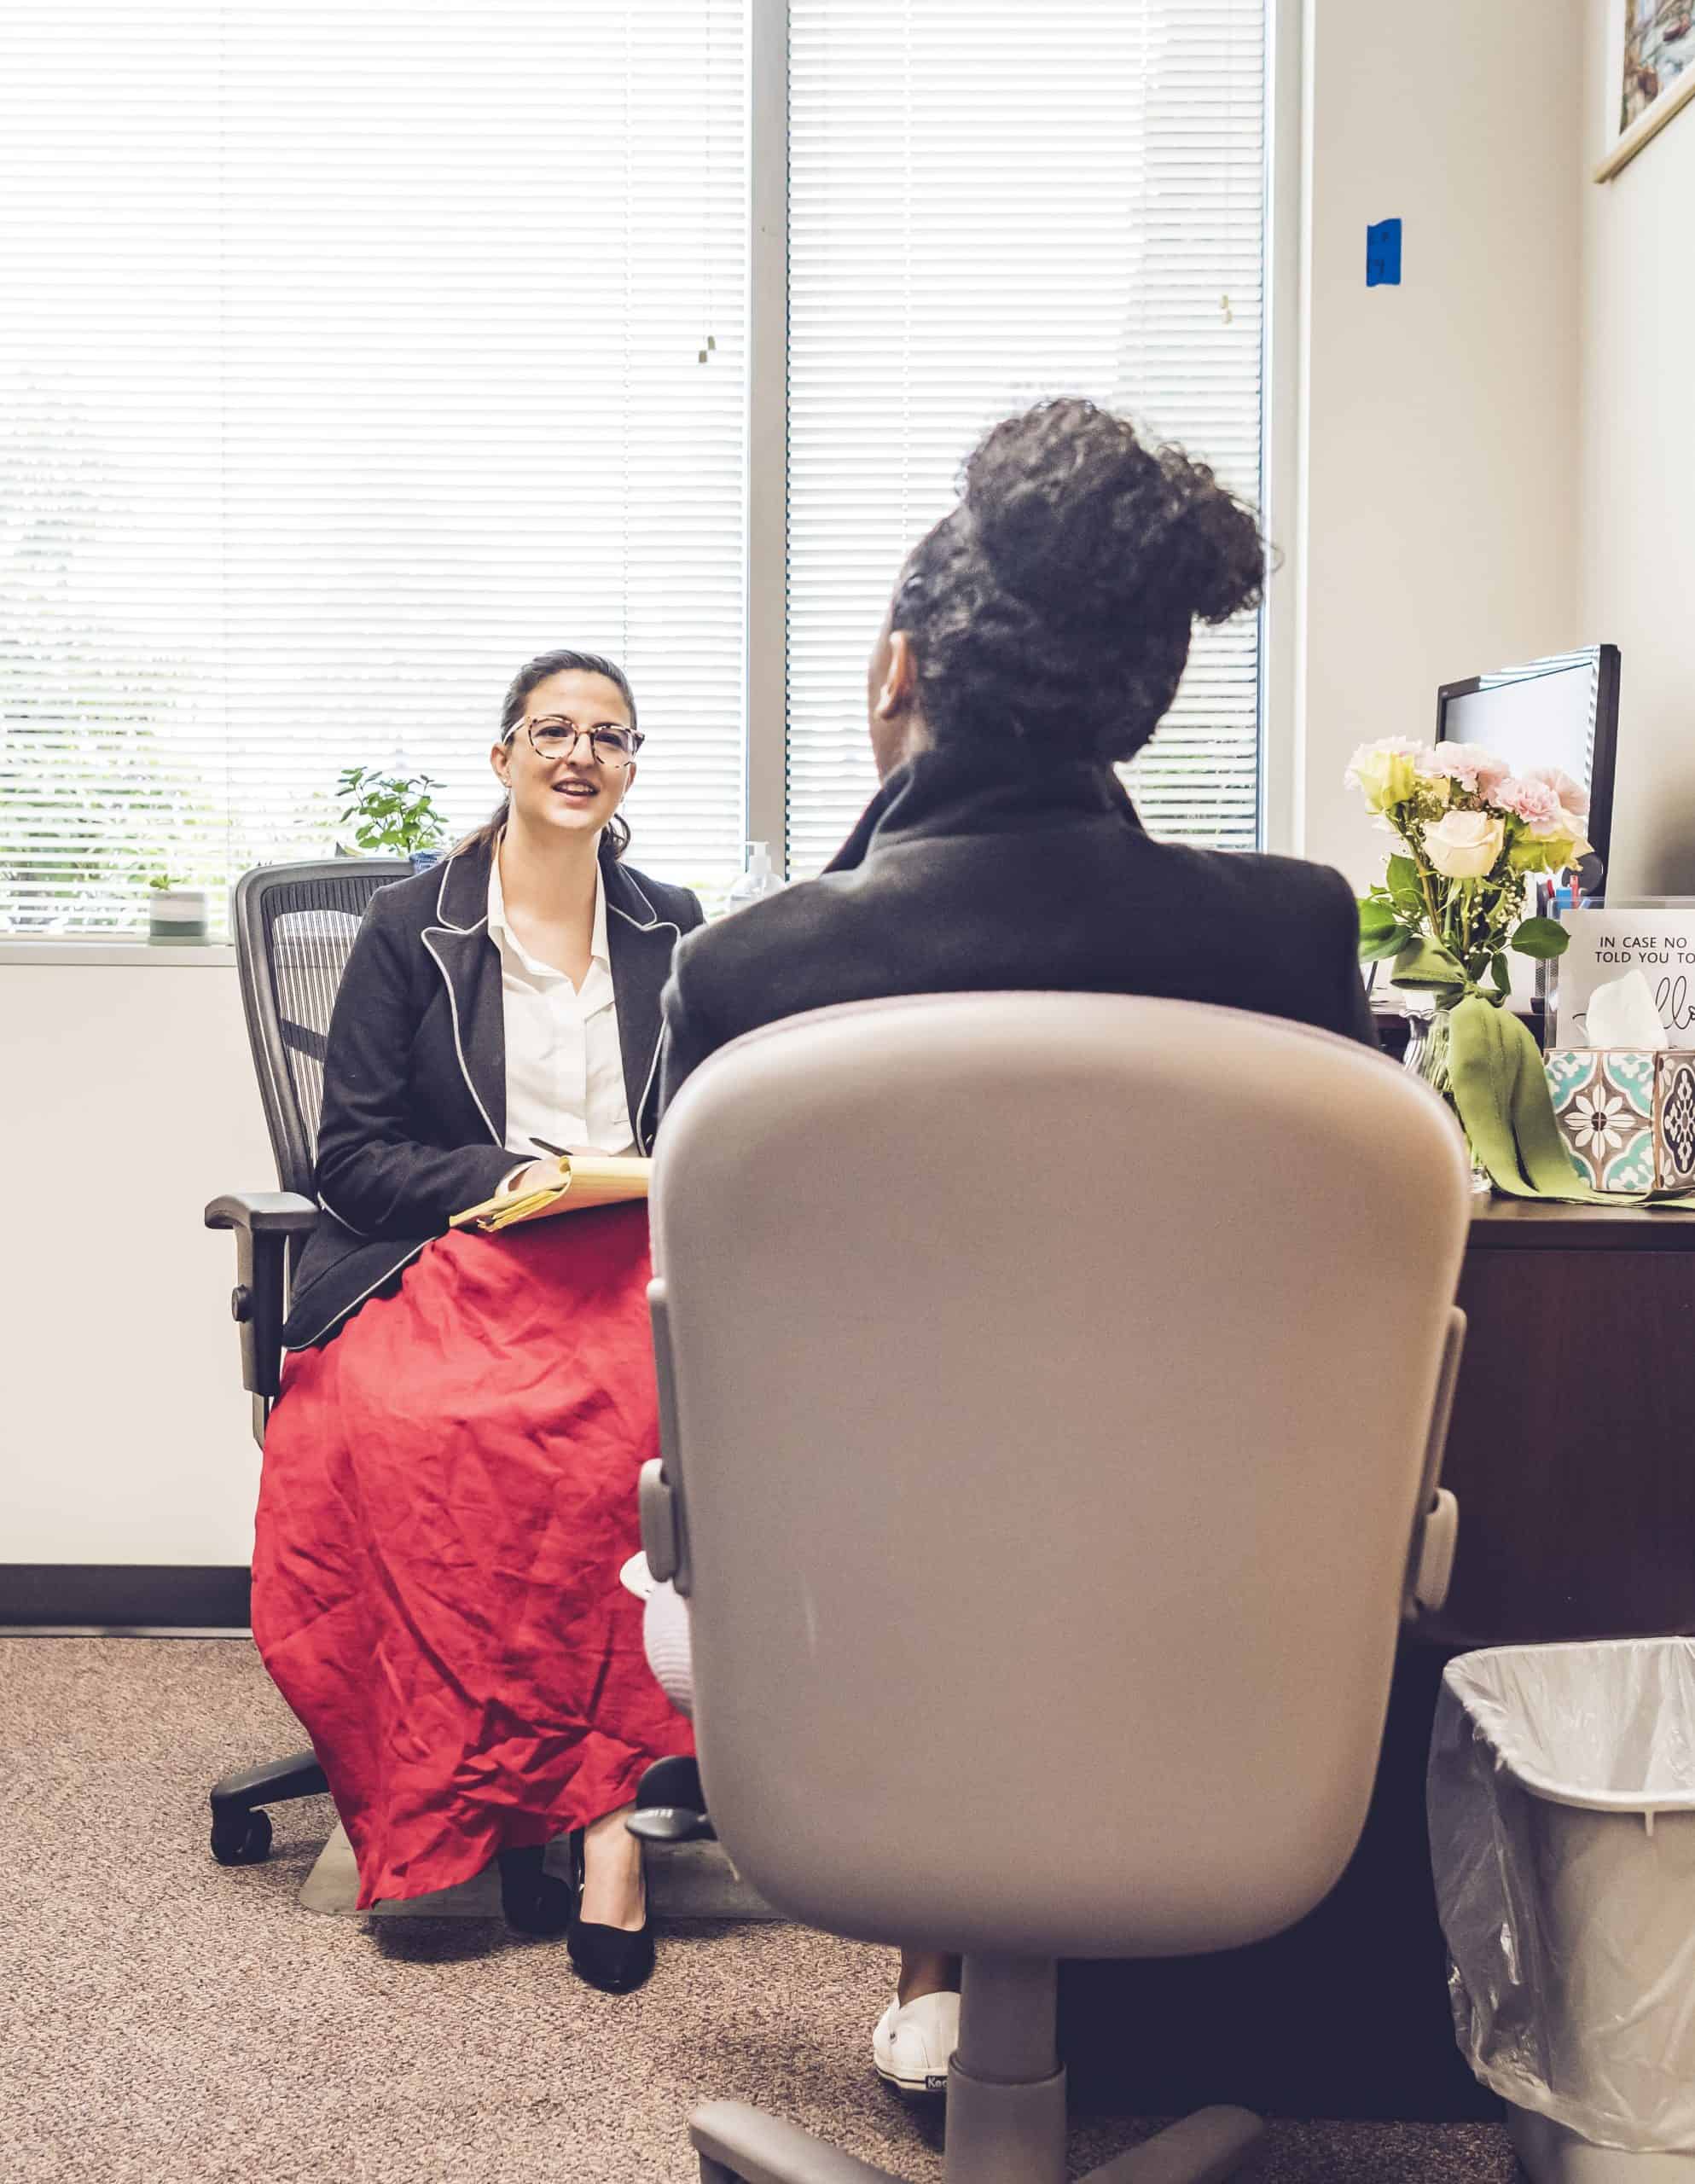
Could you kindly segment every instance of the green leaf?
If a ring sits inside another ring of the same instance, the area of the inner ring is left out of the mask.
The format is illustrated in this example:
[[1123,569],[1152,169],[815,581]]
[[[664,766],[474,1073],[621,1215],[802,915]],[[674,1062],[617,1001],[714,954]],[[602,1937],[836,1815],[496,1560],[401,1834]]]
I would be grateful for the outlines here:
[[1504,953],[1497,953],[1492,957],[1489,967],[1490,977],[1497,990],[1504,996],[1509,995],[1511,989],[1510,968]]
[[1416,862],[1410,857],[1396,855],[1388,860],[1384,883],[1390,894],[1397,903],[1405,903],[1415,909],[1423,909],[1424,902]]
[[1400,926],[1401,921],[1390,903],[1379,895],[1372,893],[1361,899],[1359,905],[1360,935],[1362,942],[1379,938]]
[[1564,953],[1569,944],[1570,934],[1558,921],[1544,917],[1532,917],[1524,921],[1512,933],[1509,944],[1516,951],[1535,959],[1549,959]]
[[1377,961],[1399,954],[1410,936],[1389,903],[1374,895],[1363,898],[1359,904],[1360,931],[1358,946],[1359,959],[1363,961]]

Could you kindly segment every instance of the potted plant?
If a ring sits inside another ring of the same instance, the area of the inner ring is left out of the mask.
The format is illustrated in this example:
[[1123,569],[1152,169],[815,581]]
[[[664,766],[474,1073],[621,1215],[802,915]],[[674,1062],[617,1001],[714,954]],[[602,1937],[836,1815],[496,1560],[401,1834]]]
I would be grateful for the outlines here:
[[185,876],[162,867],[148,874],[148,941],[150,944],[203,944],[208,940],[208,911],[206,890],[189,885]]
[[423,870],[440,860],[447,823],[432,800],[440,786],[427,776],[385,774],[374,769],[357,766],[345,770],[337,781],[342,800],[340,823],[352,826],[358,850],[367,852],[391,851],[408,857],[415,871]]

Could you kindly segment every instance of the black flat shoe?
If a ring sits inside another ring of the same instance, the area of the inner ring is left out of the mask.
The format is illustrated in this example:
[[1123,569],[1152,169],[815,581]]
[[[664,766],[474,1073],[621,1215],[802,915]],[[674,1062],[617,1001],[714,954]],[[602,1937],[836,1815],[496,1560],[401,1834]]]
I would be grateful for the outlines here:
[[[651,1914],[646,1914],[640,1929],[630,1930],[576,1920],[570,1931],[566,1948],[575,1971],[585,1982],[602,1991],[617,1994],[634,1991],[646,1982],[654,1968],[656,1952],[651,1929]],[[578,1829],[570,1834],[570,1858],[576,1898],[580,1902],[584,1877],[584,1831]]]
[[569,1933],[576,1914],[577,1887],[543,1869],[544,1846],[500,1851],[497,1858],[503,1914],[508,1927],[520,1933],[538,1938],[557,1939]]

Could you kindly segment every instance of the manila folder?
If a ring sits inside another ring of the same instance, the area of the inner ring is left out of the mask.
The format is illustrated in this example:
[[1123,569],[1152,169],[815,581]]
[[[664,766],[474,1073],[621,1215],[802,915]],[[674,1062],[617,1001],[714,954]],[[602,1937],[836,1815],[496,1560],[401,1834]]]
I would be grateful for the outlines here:
[[647,1198],[652,1160],[641,1155],[566,1154],[559,1156],[565,1179],[559,1187],[492,1199],[452,1216],[450,1228],[473,1228],[483,1233],[493,1233],[525,1222]]

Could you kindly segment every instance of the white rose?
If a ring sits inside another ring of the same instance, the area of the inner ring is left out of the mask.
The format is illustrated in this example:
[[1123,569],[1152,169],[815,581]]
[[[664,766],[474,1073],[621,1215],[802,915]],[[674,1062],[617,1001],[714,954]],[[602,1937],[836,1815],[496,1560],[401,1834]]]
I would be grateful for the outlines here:
[[1503,819],[1478,810],[1450,810],[1440,822],[1427,822],[1421,830],[1425,851],[1436,871],[1451,880],[1480,879],[1492,868],[1501,853],[1504,839]]

